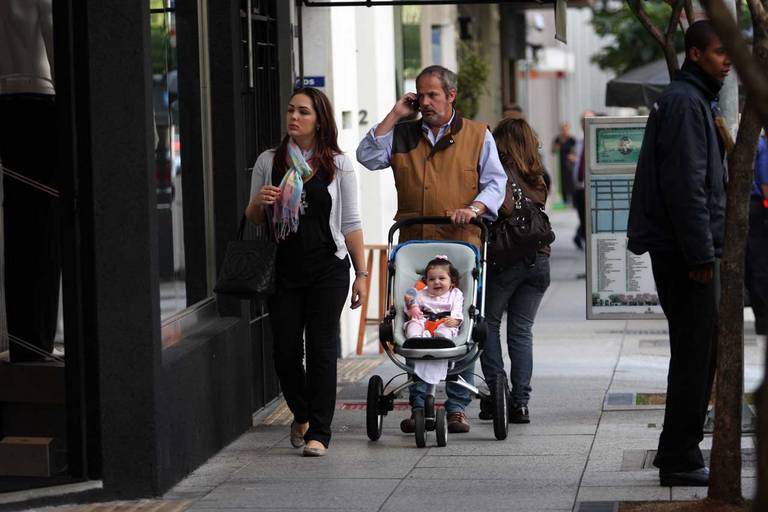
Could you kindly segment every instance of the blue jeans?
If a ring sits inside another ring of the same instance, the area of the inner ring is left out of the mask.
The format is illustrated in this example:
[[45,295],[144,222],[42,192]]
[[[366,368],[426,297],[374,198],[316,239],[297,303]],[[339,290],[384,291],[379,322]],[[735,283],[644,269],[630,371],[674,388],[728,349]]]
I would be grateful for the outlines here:
[[[470,391],[463,387],[451,382],[446,382],[446,389],[447,400],[445,402],[446,413],[463,412],[466,407],[471,401],[471,396]],[[424,398],[426,394],[427,386],[426,382],[419,382],[409,387],[409,401],[412,408],[424,408]],[[474,364],[473,364],[459,374],[464,380],[471,384],[474,384]],[[456,367],[462,366],[466,358],[456,363]]]
[[481,356],[481,366],[488,386],[493,391],[497,375],[504,372],[504,363],[502,358],[500,328],[503,313],[507,312],[507,345],[511,364],[510,375],[512,405],[527,405],[530,396],[531,388],[530,384],[532,373],[532,328],[537,311],[544,294],[550,283],[550,265],[548,256],[538,253],[534,264],[530,266],[522,261],[504,269],[489,272],[486,282],[486,302],[485,315],[488,328],[488,333],[485,349]]

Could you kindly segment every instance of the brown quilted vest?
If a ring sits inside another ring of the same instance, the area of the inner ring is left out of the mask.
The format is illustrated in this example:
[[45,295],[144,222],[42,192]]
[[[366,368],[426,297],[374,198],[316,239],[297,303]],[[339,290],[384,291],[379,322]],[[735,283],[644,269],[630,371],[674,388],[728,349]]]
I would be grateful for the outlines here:
[[[398,197],[398,209],[395,217],[396,221],[417,216],[448,216],[455,210],[470,205],[479,192],[479,165],[481,152],[487,128],[484,124],[463,118],[456,114],[449,128],[434,147],[421,127],[421,120],[399,123],[394,130],[391,161]],[[400,242],[411,240],[462,240],[480,246],[480,229],[470,225],[415,225],[400,229]]]

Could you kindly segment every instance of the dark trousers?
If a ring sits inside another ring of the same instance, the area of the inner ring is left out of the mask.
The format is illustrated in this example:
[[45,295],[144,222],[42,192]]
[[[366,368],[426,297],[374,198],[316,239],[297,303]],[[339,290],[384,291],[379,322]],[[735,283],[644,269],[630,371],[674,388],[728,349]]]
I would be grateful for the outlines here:
[[768,208],[763,207],[761,199],[752,199],[750,204],[749,221],[749,232],[747,245],[745,283],[750,295],[750,301],[755,317],[755,329],[758,334],[768,335]]
[[668,321],[671,355],[670,359],[664,423],[654,463],[661,471],[669,472],[686,471],[703,467],[704,463],[699,445],[703,438],[703,428],[708,406],[714,372],[714,341],[716,329],[717,300],[719,272],[716,266],[714,279],[708,284],[698,283],[688,278],[689,269],[679,253],[651,253],[652,267],[660,302]]
[[[274,358],[276,370],[285,399],[294,416],[295,421],[300,423],[309,422],[309,428],[305,435],[305,441],[317,440],[327,447],[331,437],[331,425],[335,407],[337,372],[337,338],[340,317],[349,286],[328,288],[309,287],[298,289],[281,289],[269,299],[269,310],[274,340]],[[306,371],[303,365],[306,344]]]
[[573,192],[573,204],[578,213],[579,225],[577,229],[576,236],[582,239],[586,239],[585,193],[585,189],[575,189]]
[[[9,333],[49,353],[52,351],[57,319],[60,270],[60,255],[58,199],[5,175],[3,181],[4,249],[6,303]],[[0,160],[5,168],[57,189],[57,144],[55,102],[53,96],[30,94],[0,95]],[[38,355],[20,347],[11,340],[10,349],[11,362],[43,359]]]

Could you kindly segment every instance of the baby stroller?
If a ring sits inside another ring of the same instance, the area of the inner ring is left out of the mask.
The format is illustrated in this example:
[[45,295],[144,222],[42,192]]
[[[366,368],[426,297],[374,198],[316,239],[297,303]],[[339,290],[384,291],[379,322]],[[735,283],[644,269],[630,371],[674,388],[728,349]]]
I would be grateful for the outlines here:
[[[398,221],[390,228],[388,236],[388,270],[386,308],[387,313],[379,329],[380,342],[388,356],[404,373],[398,374],[385,384],[379,375],[371,376],[368,384],[366,421],[367,435],[374,442],[382,435],[383,419],[394,407],[394,401],[400,393],[421,380],[414,371],[413,363],[419,360],[448,360],[448,370],[444,381],[455,382],[480,398],[493,400],[495,411],[493,425],[496,439],[502,440],[507,437],[508,388],[506,378],[498,378],[490,396],[463,379],[459,374],[479,358],[486,336],[486,328],[482,315],[484,300],[485,260],[488,231],[484,223],[478,220],[471,221],[481,229],[482,252],[470,243],[459,241],[432,241],[418,240],[401,243],[393,248],[394,233],[400,228],[416,224],[451,224],[449,217],[416,217]],[[464,295],[464,317],[458,335],[452,340],[441,337],[406,339],[403,327],[406,320],[403,294],[419,280],[426,264],[436,253],[445,254],[460,273],[460,287]],[[426,433],[435,431],[437,447],[447,446],[447,425],[445,408],[435,408],[435,385],[427,385],[424,408],[414,408],[412,412],[415,423],[415,440],[418,447],[426,447]],[[408,376],[406,381],[387,390],[394,380],[404,375]]]

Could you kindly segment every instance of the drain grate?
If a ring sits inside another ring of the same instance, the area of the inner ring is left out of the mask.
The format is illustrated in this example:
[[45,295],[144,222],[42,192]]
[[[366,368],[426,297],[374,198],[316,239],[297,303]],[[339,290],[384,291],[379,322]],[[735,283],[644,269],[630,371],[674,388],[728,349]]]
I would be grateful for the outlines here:
[[605,402],[605,406],[635,406],[635,393],[608,393]]
[[652,347],[650,348],[665,347],[669,347],[669,340],[666,338],[661,338],[657,339],[639,339],[639,348],[645,348]]
[[618,502],[579,502],[576,509],[576,512],[618,512],[619,508],[617,507],[619,506]]
[[[621,471],[657,470],[653,465],[653,461],[658,450],[623,450],[622,459]],[[757,464],[757,455],[755,450],[750,448],[742,449],[742,466],[745,468],[756,468]],[[706,465],[710,464],[710,450],[701,450]]]

